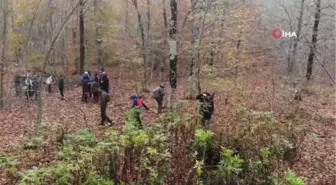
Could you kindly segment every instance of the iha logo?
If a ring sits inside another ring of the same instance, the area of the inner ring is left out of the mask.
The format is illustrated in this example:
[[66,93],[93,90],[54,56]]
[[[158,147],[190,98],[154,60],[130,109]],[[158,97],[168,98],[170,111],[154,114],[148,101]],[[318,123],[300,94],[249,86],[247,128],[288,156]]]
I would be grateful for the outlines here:
[[290,38],[293,37],[297,37],[297,36],[295,32],[287,32],[283,30],[282,30],[280,25],[277,25],[277,28],[273,29],[272,32],[272,37],[275,39],[280,39],[282,37]]

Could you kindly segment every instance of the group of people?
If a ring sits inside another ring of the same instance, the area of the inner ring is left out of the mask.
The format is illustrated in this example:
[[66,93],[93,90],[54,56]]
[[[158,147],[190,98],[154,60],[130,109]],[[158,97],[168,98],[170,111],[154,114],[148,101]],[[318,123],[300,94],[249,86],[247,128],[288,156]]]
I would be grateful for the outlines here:
[[[109,80],[105,71],[101,70],[96,72],[96,73],[93,79],[89,71],[85,72],[81,78],[83,89],[82,101],[87,103],[87,99],[93,95],[95,102],[97,102],[100,95],[101,119],[101,125],[103,125],[107,122],[110,126],[114,124],[113,120],[108,117],[106,111],[109,100],[110,102],[110,97],[111,89],[109,85]],[[213,119],[214,107],[214,94],[206,92],[199,94],[196,98],[200,104],[198,112],[197,112],[200,117],[199,121],[202,126],[208,129]],[[148,106],[145,103],[142,95],[133,94],[130,98],[132,102],[132,106],[133,112],[132,114],[133,120],[138,127],[139,128],[143,128],[141,121],[140,115],[142,109],[149,110]],[[152,92],[152,97],[157,103],[157,114],[161,114],[162,112],[165,93],[165,83],[162,83],[156,88]]]
[[111,89],[109,85],[109,78],[103,68],[95,73],[94,78],[91,74],[90,71],[85,71],[83,75],[81,76],[82,92],[82,100],[83,102],[87,102],[90,97],[91,99],[93,95],[93,97],[95,102],[98,102],[101,92],[103,92],[110,93]]
[[[138,127],[141,128],[143,127],[140,119],[141,109],[143,108],[148,111],[149,110],[148,106],[144,103],[143,97],[141,95],[133,94],[130,98],[132,102],[132,106],[133,112],[132,113],[133,120]],[[164,85],[164,83],[152,91],[153,94],[152,97],[153,98],[157,101],[158,106],[157,110],[157,114],[160,114],[162,111],[164,95],[165,95],[164,90],[165,83]]]
[[[22,93],[20,92],[24,92],[28,100],[31,96],[32,98],[34,95],[36,100],[38,98],[40,85],[45,84],[49,93],[53,92],[52,91],[51,84],[52,86],[52,76],[49,74],[45,76],[42,76],[32,75],[28,73],[26,75],[22,76],[18,75],[14,76],[14,81],[15,95],[18,96]],[[45,79],[44,81],[41,79]],[[41,88],[43,87],[42,85]]]
[[[82,101],[86,103],[93,97],[94,102],[97,103],[100,99],[101,116],[101,120],[100,124],[103,125],[107,122],[110,126],[114,124],[113,120],[109,118],[106,112],[107,107],[110,100],[111,92],[111,88],[109,83],[109,79],[104,69],[100,69],[102,70],[97,70],[93,77],[89,71],[85,71],[80,78],[82,87]],[[197,113],[200,117],[199,121],[203,127],[208,128],[211,123],[213,119],[214,109],[214,94],[206,92],[199,94],[196,98],[200,105]],[[135,110],[133,114],[133,117],[139,128],[142,128],[141,118],[140,120],[141,109],[149,110],[148,106],[144,102],[142,95],[133,94],[130,98],[132,102],[131,108]],[[33,92],[37,97],[37,89],[40,81],[28,75],[24,77],[20,77],[16,76],[14,79],[16,84],[23,80],[24,86],[26,90],[27,96],[32,96]],[[162,83],[152,91],[152,97],[157,103],[157,114],[161,114],[162,112],[165,93],[165,83]],[[51,75],[47,75],[44,82],[47,86],[47,90],[50,94],[52,91],[52,87],[53,79]],[[58,85],[60,94],[64,99],[64,76],[61,75],[58,81]]]
[[81,76],[82,92],[82,101],[86,103],[88,99],[93,97],[95,103],[97,103],[100,98],[101,118],[101,125],[105,125],[104,124],[106,121],[108,125],[113,125],[113,121],[108,117],[106,111],[109,100],[110,102],[110,97],[111,89],[109,83],[109,79],[104,69],[100,69],[102,70],[97,70],[93,78],[90,71],[85,71],[83,75]]

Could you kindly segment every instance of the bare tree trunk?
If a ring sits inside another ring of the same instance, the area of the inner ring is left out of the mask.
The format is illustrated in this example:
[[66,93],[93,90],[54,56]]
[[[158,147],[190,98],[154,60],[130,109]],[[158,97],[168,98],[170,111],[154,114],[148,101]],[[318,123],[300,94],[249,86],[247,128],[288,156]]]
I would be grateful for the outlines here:
[[321,0],[317,0],[316,4],[316,8],[315,19],[313,29],[312,39],[310,47],[310,52],[308,58],[307,68],[306,77],[307,81],[311,80],[312,72],[313,68],[313,64],[315,55],[316,47],[318,32],[318,28],[320,19],[321,9]]
[[102,59],[102,43],[100,31],[100,26],[98,20],[97,21],[98,13],[97,15],[99,4],[98,0],[94,0],[94,7],[95,21],[95,36],[96,42],[95,40],[97,56],[96,55],[97,69],[98,71],[101,67]]
[[[200,70],[201,66],[200,51],[200,47],[202,42],[205,23],[206,17],[212,3],[212,0],[209,0],[207,4],[203,13],[204,14],[200,21],[201,21],[201,25],[194,29],[193,28],[192,35],[192,41],[191,41],[193,49],[192,53],[192,57],[190,65],[190,72],[188,80],[188,89],[187,98],[190,99],[194,98],[201,92],[200,81]],[[196,20],[193,20],[194,26],[195,24]],[[190,11],[194,12],[196,11],[192,10]],[[191,3],[193,4],[193,0]],[[197,30],[197,32],[194,31]]]
[[[200,30],[198,26],[197,28],[193,28],[191,32],[192,32],[191,41],[192,53],[192,57],[190,62],[189,65],[190,72],[189,73],[188,82],[187,97],[188,99],[192,99],[195,95],[196,87],[195,77],[196,73],[195,68],[196,68],[195,64],[196,42],[197,32],[201,31]],[[192,6],[190,12],[193,12],[191,13],[196,14],[195,10],[196,4],[196,0],[191,0],[191,4],[194,5],[195,3],[195,6]],[[194,27],[196,23],[194,16],[192,16],[192,21]]]
[[235,79],[235,85],[237,85],[237,81],[239,68],[240,58],[240,52],[241,38],[243,33],[242,32],[241,30],[239,33],[237,42],[236,47],[236,54],[235,73],[234,72]]
[[217,46],[216,46],[214,42],[215,36],[215,23],[212,24],[211,37],[212,37],[211,46],[210,59],[209,66],[211,66],[211,74],[212,72],[212,66],[214,65],[215,59],[215,54]]
[[72,39],[73,51],[72,53],[74,54],[74,58],[75,66],[76,73],[80,73],[79,70],[79,59],[77,55],[77,29],[78,28],[74,27],[72,29]]
[[[68,58],[67,55],[68,57],[67,52],[68,54],[67,49],[67,45],[66,38],[67,34],[66,33],[68,32],[64,31],[67,30],[67,26],[66,26],[63,32],[62,35],[61,40],[62,38],[61,43],[61,62],[63,66],[67,66],[67,60]],[[64,22],[64,17],[62,14],[61,18],[61,22]],[[64,12],[65,16],[67,13],[66,9]]]
[[[125,3],[125,15],[124,36],[124,42],[127,42],[127,37],[130,36],[128,25],[129,19],[129,12],[128,7],[129,3],[128,1],[124,1]],[[121,62],[119,68],[118,83],[120,86],[122,78],[123,70],[126,65],[125,62]],[[123,53],[124,57],[124,59],[126,59],[127,53],[128,52],[126,48],[126,46]]]
[[85,62],[85,38],[84,31],[85,33],[84,22],[84,1],[82,0],[79,1],[80,5],[79,23],[80,41],[80,65],[79,74],[82,74],[84,72]]
[[3,45],[2,49],[1,64],[0,84],[0,108],[4,108],[5,104],[4,95],[4,83],[3,85],[4,79],[4,70],[6,58],[7,44],[7,30],[8,20],[7,22],[8,14],[8,0],[4,0],[3,3],[3,40],[2,45]]
[[177,11],[178,13],[177,6],[177,1],[175,0],[170,0],[171,16],[169,35],[170,43],[170,85],[171,89],[170,98],[170,107],[168,108],[172,108],[175,109],[176,107],[175,97],[175,93],[177,85],[177,61],[178,59],[177,54],[178,56],[177,47],[177,36],[176,38],[177,32]]
[[[56,33],[55,36],[50,44],[50,45],[45,57],[42,70],[45,71],[50,57],[50,55],[58,38],[64,27],[67,23],[70,18],[74,13],[77,9],[79,6],[81,9],[81,4],[80,2],[76,4],[76,5],[72,10],[67,16],[65,20],[61,25],[59,29]],[[39,128],[42,122],[43,110],[43,97],[42,99],[43,93],[43,86],[41,79],[42,80],[40,77],[39,90],[39,94],[38,109],[37,122],[35,130],[35,135],[38,136],[39,134]]]
[[147,47],[146,45],[148,60],[148,65],[150,65],[150,70],[147,69],[147,71],[150,71],[150,78],[152,82],[154,70],[154,64],[155,60],[154,60],[152,55],[151,52],[151,46],[152,42],[151,33],[151,4],[150,0],[146,0],[147,4],[147,36],[146,42],[147,40]]
[[[166,0],[162,0],[163,8],[162,17],[163,15],[164,27],[164,44],[162,45],[166,46],[163,48],[168,48],[168,42],[169,32],[167,15],[166,6]],[[165,83],[166,81],[166,71],[167,59],[166,55],[164,55],[161,62],[161,71],[160,69],[161,77],[161,83]],[[166,95],[164,100],[163,107],[167,107],[168,103],[169,97],[170,96]],[[169,94],[167,93],[166,93],[164,94]],[[167,89],[166,87],[165,90]]]
[[[48,8],[49,12],[48,10],[49,28],[48,34],[49,36],[49,43],[53,42],[52,41],[53,33],[53,12],[52,1],[54,0],[48,0]],[[53,64],[55,61],[55,51],[53,51],[51,56],[50,59],[50,64]]]
[[292,50],[291,61],[289,64],[289,73],[292,73],[294,70],[295,65],[296,61],[295,62],[296,58],[297,46],[300,39],[300,35],[301,31],[302,21],[304,9],[304,4],[305,0],[301,0],[299,16],[297,26],[297,32],[296,30],[297,37],[295,38]]
[[144,62],[144,75],[143,86],[143,90],[148,90],[148,81],[149,73],[147,68],[148,63],[146,45],[146,41],[144,28],[141,19],[141,15],[138,6],[137,0],[133,0],[133,3],[136,9],[137,13],[138,22],[140,30],[141,37],[142,43],[142,55]]

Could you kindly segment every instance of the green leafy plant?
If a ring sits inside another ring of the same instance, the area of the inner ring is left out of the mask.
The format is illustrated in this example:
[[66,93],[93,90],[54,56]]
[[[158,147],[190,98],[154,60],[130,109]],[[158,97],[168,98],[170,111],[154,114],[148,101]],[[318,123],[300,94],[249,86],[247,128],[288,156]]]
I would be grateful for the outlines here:
[[288,170],[286,174],[286,184],[291,185],[305,185],[304,181],[296,176],[296,174],[290,170]]

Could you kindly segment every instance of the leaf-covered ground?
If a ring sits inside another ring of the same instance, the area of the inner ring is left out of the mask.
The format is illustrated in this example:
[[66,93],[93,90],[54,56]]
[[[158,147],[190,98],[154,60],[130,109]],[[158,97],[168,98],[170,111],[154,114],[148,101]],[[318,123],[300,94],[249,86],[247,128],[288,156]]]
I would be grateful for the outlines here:
[[[315,89],[315,94],[304,97],[304,101],[299,103],[294,102],[290,103],[286,102],[283,97],[288,96],[281,88],[274,90],[277,92],[272,95],[272,91],[267,86],[267,82],[263,81],[254,81],[253,85],[247,86],[243,85],[239,88],[231,88],[232,82],[228,80],[217,80],[203,81],[203,86],[210,91],[215,89],[216,93],[215,103],[216,109],[215,123],[212,128],[214,132],[229,132],[231,120],[238,105],[243,105],[258,110],[267,110],[271,108],[276,114],[277,119],[281,120],[284,114],[289,112],[294,107],[299,107],[297,114],[301,115],[308,129],[307,133],[300,150],[301,156],[300,160],[294,164],[294,168],[298,175],[311,185],[335,184],[335,106],[334,101],[335,95],[332,87],[319,87]],[[63,124],[67,126],[70,132],[77,132],[85,128],[89,128],[97,133],[101,133],[106,130],[106,126],[98,126],[100,119],[99,104],[89,103],[86,104],[81,102],[81,91],[80,87],[68,87],[65,92],[66,99],[62,101],[56,87],[52,94],[44,93],[43,119],[43,123],[49,125]],[[0,111],[1,128],[0,131],[0,153],[6,154],[7,148],[34,133],[37,113],[37,101],[29,103],[23,97],[17,98],[10,98],[10,108]],[[108,108],[108,114],[116,123],[115,127],[122,128],[124,113],[130,109],[131,104],[129,98],[136,90],[134,80],[122,80],[120,84],[116,78],[110,79],[113,90],[113,96]],[[156,111],[156,103],[151,98],[150,94],[144,94],[146,102],[151,110],[144,113],[142,119],[145,124],[151,123],[157,118]],[[186,82],[179,82],[177,92],[177,99],[183,99],[184,93],[183,88]],[[194,102],[189,99],[190,111],[194,110]],[[40,164],[44,161],[38,161]]]

